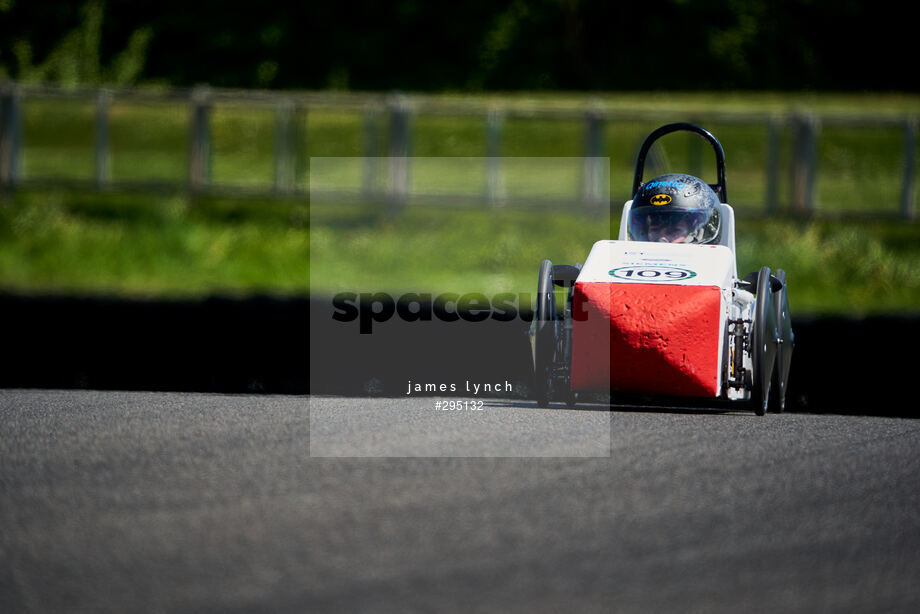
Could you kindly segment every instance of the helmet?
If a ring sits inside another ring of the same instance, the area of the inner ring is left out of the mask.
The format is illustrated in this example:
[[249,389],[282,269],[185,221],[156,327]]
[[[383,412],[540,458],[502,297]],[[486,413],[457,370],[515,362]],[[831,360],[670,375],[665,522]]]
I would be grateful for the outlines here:
[[717,239],[720,231],[721,211],[719,198],[711,187],[700,179],[687,174],[668,174],[656,177],[641,185],[634,197],[627,222],[629,240],[640,241],[691,243],[708,243]]

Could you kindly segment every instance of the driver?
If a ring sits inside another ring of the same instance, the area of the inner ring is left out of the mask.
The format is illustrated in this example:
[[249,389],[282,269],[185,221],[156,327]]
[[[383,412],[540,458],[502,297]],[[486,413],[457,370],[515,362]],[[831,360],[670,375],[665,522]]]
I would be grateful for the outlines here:
[[655,178],[641,185],[633,199],[627,222],[629,240],[676,243],[709,243],[718,240],[721,222],[719,198],[710,186],[698,178],[683,174],[667,174]]

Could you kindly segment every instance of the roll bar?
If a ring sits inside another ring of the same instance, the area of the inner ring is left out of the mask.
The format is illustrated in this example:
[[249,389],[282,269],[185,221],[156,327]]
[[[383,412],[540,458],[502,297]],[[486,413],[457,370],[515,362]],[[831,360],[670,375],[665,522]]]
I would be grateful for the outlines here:
[[674,132],[681,131],[693,132],[704,138],[712,147],[715,153],[717,169],[717,184],[709,184],[717,193],[722,204],[727,202],[725,175],[725,160],[723,147],[713,134],[704,128],[688,122],[678,122],[662,126],[651,133],[642,144],[637,159],[632,194],[636,195],[642,183],[646,156],[652,145],[661,137]]

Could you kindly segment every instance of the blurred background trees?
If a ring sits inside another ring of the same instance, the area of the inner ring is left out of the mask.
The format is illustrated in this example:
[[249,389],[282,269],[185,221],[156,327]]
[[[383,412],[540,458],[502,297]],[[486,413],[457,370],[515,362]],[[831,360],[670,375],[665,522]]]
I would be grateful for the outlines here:
[[90,0],[81,4],[63,0],[0,0],[0,76],[21,81],[126,85],[140,82],[184,86],[207,82],[217,87],[445,91],[542,90],[748,90],[919,91],[920,86],[907,69],[916,57],[912,34],[915,4],[847,0],[644,0],[640,2],[612,2],[600,0],[473,0],[454,2],[416,0],[285,3],[273,1]]

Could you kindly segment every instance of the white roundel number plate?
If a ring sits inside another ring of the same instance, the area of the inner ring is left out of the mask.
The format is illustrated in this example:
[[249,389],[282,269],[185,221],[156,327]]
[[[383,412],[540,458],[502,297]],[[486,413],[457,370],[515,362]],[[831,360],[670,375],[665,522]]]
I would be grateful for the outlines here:
[[615,268],[609,271],[610,275],[616,278],[633,281],[658,282],[669,282],[684,281],[696,276],[696,273],[687,269],[666,266],[658,267],[628,266]]

